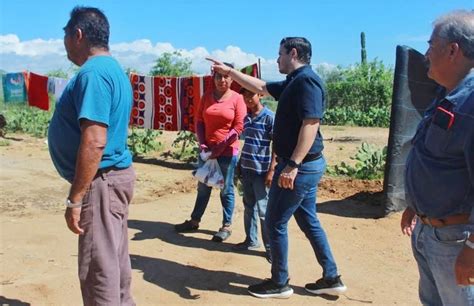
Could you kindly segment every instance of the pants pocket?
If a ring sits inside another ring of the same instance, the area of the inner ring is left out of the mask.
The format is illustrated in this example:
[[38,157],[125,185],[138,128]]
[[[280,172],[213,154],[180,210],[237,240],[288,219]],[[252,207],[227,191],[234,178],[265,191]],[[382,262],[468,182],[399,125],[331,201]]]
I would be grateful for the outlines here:
[[128,206],[133,196],[134,179],[130,179],[126,180],[113,180],[108,183],[109,192],[110,198],[110,211],[114,214],[125,215],[128,210]]
[[434,235],[434,239],[439,242],[444,244],[451,245],[456,245],[464,243],[469,236],[470,232],[467,230],[459,228],[446,226],[448,227],[437,228],[433,228]]

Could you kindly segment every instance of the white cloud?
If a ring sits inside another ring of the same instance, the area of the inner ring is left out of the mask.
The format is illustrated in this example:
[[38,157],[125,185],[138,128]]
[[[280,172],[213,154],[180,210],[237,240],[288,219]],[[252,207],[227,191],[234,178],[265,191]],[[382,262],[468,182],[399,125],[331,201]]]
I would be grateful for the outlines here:
[[[210,62],[204,59],[210,57],[235,64],[237,69],[257,62],[260,57],[262,79],[268,80],[279,80],[285,77],[279,73],[276,59],[266,59],[254,54],[243,51],[240,47],[231,45],[222,50],[218,49],[209,51],[201,46],[189,50],[183,49],[177,49],[170,43],[159,42],[154,44],[148,39],[141,39],[133,41],[111,44],[111,51],[124,68],[132,68],[144,74],[149,72],[157,57],[166,52],[179,51],[185,57],[192,61],[192,70],[199,74],[208,74],[210,70]],[[48,40],[38,39],[23,41],[15,34],[8,34],[0,36],[0,69],[11,72],[27,70],[43,73],[58,69],[68,70],[72,65],[67,59],[62,39],[52,39]]]
[[37,39],[26,41],[21,42],[17,35],[11,34],[5,35],[0,35],[0,54],[12,54],[31,56],[33,57],[38,56],[53,54],[64,55],[65,53],[63,41],[59,39],[51,39],[49,40]]

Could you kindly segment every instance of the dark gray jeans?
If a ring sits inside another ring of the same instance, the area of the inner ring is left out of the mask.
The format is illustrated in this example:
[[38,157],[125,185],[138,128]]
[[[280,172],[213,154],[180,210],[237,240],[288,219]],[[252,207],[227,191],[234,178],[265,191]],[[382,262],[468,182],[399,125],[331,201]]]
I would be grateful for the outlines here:
[[81,214],[80,227],[84,230],[84,234],[79,236],[79,253],[78,257],[79,269],[79,277],[84,305],[135,305],[130,292],[131,278],[131,266],[128,248],[128,236],[127,231],[128,207],[133,195],[135,173],[133,167],[121,170],[110,170],[96,176],[91,185],[90,189],[84,198]]

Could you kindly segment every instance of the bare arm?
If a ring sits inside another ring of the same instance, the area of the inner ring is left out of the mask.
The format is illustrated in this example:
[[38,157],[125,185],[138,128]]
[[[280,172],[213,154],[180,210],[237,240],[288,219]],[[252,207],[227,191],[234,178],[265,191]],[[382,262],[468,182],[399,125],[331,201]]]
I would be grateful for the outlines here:
[[304,119],[299,132],[297,144],[292,154],[291,159],[297,163],[301,163],[302,161],[309,151],[316,137],[319,127],[320,123],[320,119]]
[[228,66],[227,66],[220,62],[211,58],[205,58],[213,63],[212,70],[224,75],[229,75],[232,79],[238,83],[243,87],[251,91],[252,92],[260,94],[266,96],[270,95],[266,88],[266,82],[257,78],[245,74]]
[[265,185],[268,187],[270,187],[272,182],[276,165],[276,154],[275,154],[272,149],[271,160],[271,161],[268,172],[267,173],[265,179]]
[[[297,163],[301,163],[304,158],[309,151],[313,143],[318,131],[320,123],[320,119],[304,119],[299,132],[297,144],[292,154],[291,159]],[[286,166],[283,170],[279,178],[278,184],[282,188],[294,189],[293,188],[294,181],[298,172],[298,168],[293,168]]]
[[105,125],[89,120],[81,120],[81,142],[78,151],[76,166],[75,176],[70,189],[69,198],[74,204],[81,201],[90,185],[98,169],[106,143],[107,133],[107,128]]
[[[100,161],[106,144],[107,132],[107,128],[105,125],[89,120],[81,120],[81,140],[78,151],[76,166],[75,176],[70,189],[69,200],[74,203],[79,203],[81,202],[98,170]],[[83,230],[79,226],[81,207],[77,208],[66,208],[65,217],[68,228],[73,232],[77,234],[82,234]]]

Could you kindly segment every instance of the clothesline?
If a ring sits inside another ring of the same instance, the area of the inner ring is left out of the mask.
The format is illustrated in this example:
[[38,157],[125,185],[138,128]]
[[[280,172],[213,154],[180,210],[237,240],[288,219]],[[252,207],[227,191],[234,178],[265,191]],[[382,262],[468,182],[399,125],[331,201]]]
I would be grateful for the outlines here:
[[[194,131],[194,126],[195,111],[204,92],[213,88],[213,84],[211,75],[203,76],[178,77],[146,76],[130,72],[129,76],[133,92],[133,105],[130,120],[130,125],[143,128],[171,131]],[[31,72],[9,73],[4,75],[2,83],[5,103],[26,103],[30,106],[34,106],[47,111],[49,110],[49,101],[48,92],[52,94],[58,99],[69,80],[41,75]],[[258,78],[260,69],[256,63],[243,68],[242,72]],[[231,89],[237,91],[241,88],[237,83],[233,81]]]

